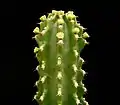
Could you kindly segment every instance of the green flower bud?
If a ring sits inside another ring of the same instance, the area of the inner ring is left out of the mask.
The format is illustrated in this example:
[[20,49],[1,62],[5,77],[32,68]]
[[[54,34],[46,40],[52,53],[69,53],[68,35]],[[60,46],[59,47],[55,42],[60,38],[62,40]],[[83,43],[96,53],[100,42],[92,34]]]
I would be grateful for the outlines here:
[[58,19],[57,22],[59,25],[62,24],[64,24],[64,20],[62,19]]
[[58,39],[63,39],[64,37],[64,33],[62,32],[58,32],[56,35]]
[[52,10],[52,14],[54,15],[58,12],[56,10]]
[[40,17],[41,22],[42,21],[45,21],[46,20],[46,16],[44,15]]
[[40,33],[39,28],[37,27],[32,31],[36,34]]
[[85,33],[84,32],[82,36],[84,37],[82,38],[89,38],[89,36],[87,32],[86,32]]
[[78,33],[80,32],[79,28],[75,28],[73,29],[73,33],[79,34]]
[[75,18],[76,17],[73,13],[73,11],[68,11],[68,13],[66,15],[67,19],[71,20]]
[[34,48],[34,53],[37,53],[40,49],[37,47]]

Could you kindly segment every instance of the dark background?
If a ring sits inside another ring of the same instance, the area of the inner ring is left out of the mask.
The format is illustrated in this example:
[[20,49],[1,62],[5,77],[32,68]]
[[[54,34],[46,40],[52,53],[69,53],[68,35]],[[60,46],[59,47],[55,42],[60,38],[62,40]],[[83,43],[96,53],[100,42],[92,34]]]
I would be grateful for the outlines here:
[[[87,28],[87,31],[91,37],[87,40],[91,43],[87,46],[86,46],[81,54],[86,62],[84,66],[83,65],[84,70],[88,73],[85,78],[84,82],[88,91],[85,96],[90,105],[108,105],[110,104],[115,105],[120,101],[116,99],[118,98],[116,95],[118,92],[119,76],[117,76],[119,70],[117,67],[117,60],[118,58],[116,49],[119,49],[119,33],[117,32],[119,29],[119,7],[116,2],[116,4],[111,3],[97,2],[88,2],[84,3],[75,1],[69,1],[66,3],[59,1],[54,2],[50,1],[32,1],[20,2],[16,2],[13,8],[10,6],[7,11],[7,19],[6,21],[11,23],[6,25],[8,29],[10,28],[12,30],[8,31],[5,29],[3,37],[4,37],[4,46],[1,51],[6,55],[4,56],[2,55],[3,59],[1,63],[3,67],[0,74],[2,78],[1,87],[2,87],[1,92],[1,98],[4,103],[0,105],[7,105],[6,102],[10,105],[37,105],[35,101],[31,101],[37,89],[33,87],[38,78],[37,72],[33,72],[36,67],[38,63],[34,56],[33,50],[37,43],[31,38],[34,36],[33,31],[39,21],[39,17],[52,11],[52,9],[59,10],[63,10],[66,12],[70,10],[74,11],[75,15],[79,16],[78,21],[80,21],[81,25]],[[10,8],[12,11],[8,12]]]

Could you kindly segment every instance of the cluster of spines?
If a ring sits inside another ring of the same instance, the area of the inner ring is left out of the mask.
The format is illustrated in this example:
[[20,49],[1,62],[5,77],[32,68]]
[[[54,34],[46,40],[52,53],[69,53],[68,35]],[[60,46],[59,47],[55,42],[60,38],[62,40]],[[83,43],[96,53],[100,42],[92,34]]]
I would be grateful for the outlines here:
[[[40,78],[39,79],[36,83],[36,87],[37,85],[38,91],[34,97],[34,98],[39,104],[46,105],[69,105],[69,102],[66,103],[66,101],[71,101],[66,99],[73,98],[74,102],[70,104],[73,105],[88,105],[88,104],[83,97],[83,96],[86,91],[86,87],[85,89],[83,82],[82,84],[83,77],[84,79],[85,72],[82,68],[82,63],[83,65],[84,61],[79,55],[79,51],[81,51],[88,42],[84,40],[90,36],[85,31],[84,33],[85,28],[83,27],[78,23],[77,22],[76,17],[78,17],[74,15],[73,11],[70,11],[66,13],[63,12],[65,11],[57,11],[53,10],[52,13],[49,13],[47,18],[44,14],[40,19],[41,20],[40,24],[40,28],[36,27],[33,32],[37,35],[34,37],[39,47],[35,47],[34,51],[39,62],[39,65],[37,66],[37,70],[39,74]],[[51,94],[52,97],[53,95],[53,101],[55,102],[51,102],[48,100],[46,100],[50,103],[45,102],[45,97],[49,98],[51,98],[46,96]],[[53,78],[56,80],[51,82],[55,82],[54,87],[53,85],[54,90],[51,89],[50,81],[50,79],[53,80]],[[69,86],[71,90],[68,89],[68,90],[72,92],[64,92],[67,90],[66,88],[66,84]],[[56,56],[51,61],[52,57],[49,55]],[[56,91],[54,92],[48,92],[50,91]],[[54,55],[50,54],[53,52]],[[69,98],[69,94],[71,95],[70,98]],[[48,89],[49,87],[50,85],[50,89]],[[68,56],[65,55],[69,54],[68,55]],[[49,72],[52,71],[52,73]],[[56,76],[56,78],[53,77]],[[52,47],[54,48],[49,48]],[[67,75],[68,72],[68,77]]]

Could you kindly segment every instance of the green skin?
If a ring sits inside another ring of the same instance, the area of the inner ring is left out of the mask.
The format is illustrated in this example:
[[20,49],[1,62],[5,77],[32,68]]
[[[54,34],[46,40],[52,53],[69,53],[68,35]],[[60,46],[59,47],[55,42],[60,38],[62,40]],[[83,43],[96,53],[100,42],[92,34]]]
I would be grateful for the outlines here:
[[90,36],[85,31],[84,33],[85,28],[84,28],[79,24],[77,22],[76,17],[72,11],[70,11],[66,13],[63,12],[65,11],[58,11],[52,10],[52,13],[49,13],[47,17],[45,15],[40,18],[41,22],[40,23],[40,28],[36,27],[33,32],[35,33],[35,37],[34,37],[39,47],[35,47],[34,52],[39,63],[38,67],[37,65],[37,70],[39,75],[39,79],[35,84],[37,88],[37,91],[34,97],[34,98],[38,103],[40,105],[88,105],[88,103],[83,96],[85,95],[86,89],[83,84],[82,81],[84,77],[85,73],[85,72],[82,68],[82,63],[83,65],[84,61],[81,57],[80,58],[79,51],[81,52],[85,45],[88,44],[86,40],[84,40]]

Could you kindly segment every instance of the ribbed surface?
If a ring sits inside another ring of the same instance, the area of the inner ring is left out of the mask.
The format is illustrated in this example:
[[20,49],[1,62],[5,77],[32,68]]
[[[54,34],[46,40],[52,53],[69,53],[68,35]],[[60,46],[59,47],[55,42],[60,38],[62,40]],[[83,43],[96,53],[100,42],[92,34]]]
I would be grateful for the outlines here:
[[51,14],[50,12],[47,17],[45,15],[40,18],[41,22],[40,23],[40,28],[36,27],[33,32],[37,35],[34,37],[39,47],[35,47],[34,51],[38,60],[39,64],[37,67],[37,70],[39,74],[39,79],[36,83],[37,88],[38,90],[35,95],[34,98],[38,103],[40,105],[88,105],[88,104],[83,97],[83,96],[86,91],[86,87],[85,89],[83,82],[82,84],[83,77],[84,79],[85,72],[82,68],[82,63],[83,65],[84,61],[80,56],[79,51],[81,51],[87,43],[88,42],[84,39],[88,37],[89,37],[87,33],[85,31],[84,33],[84,28],[79,24],[77,23],[76,16],[72,13],[74,12],[70,11],[66,13],[63,12],[65,11],[57,11],[53,10]]

